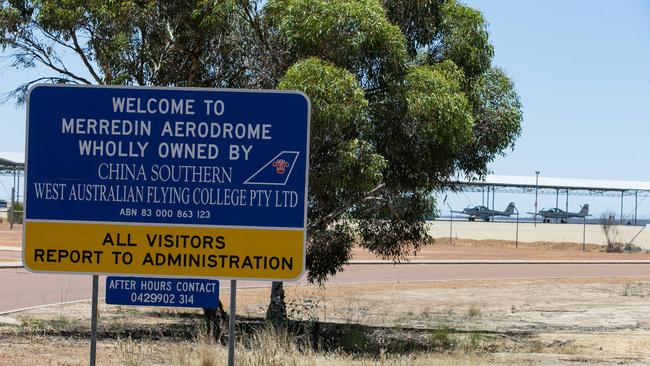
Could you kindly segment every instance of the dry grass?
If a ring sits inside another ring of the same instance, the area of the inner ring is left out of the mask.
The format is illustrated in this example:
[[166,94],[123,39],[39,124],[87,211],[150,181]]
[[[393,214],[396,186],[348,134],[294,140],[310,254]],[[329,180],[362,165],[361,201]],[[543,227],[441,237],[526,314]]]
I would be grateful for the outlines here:
[[[265,328],[260,320],[245,318],[264,314],[260,307],[268,302],[268,289],[242,290],[238,299],[241,333],[237,350],[237,365],[532,365],[611,364],[624,360],[627,365],[646,365],[649,358],[650,314],[646,297],[650,297],[650,280],[638,278],[584,279],[461,281],[365,285],[333,285],[321,288],[309,286],[290,287],[286,289],[292,317],[304,326],[292,334],[273,328]],[[213,342],[201,327],[204,323],[196,310],[119,307],[100,304],[99,364],[113,366],[174,365],[225,365],[227,357],[227,347]],[[0,326],[0,365],[87,365],[89,303],[75,303],[66,307],[44,308],[17,315],[21,326]],[[305,345],[305,332],[313,318],[317,320],[321,338],[317,350]]]
[[[382,351],[378,357],[365,357],[357,355],[351,355],[340,351],[328,352],[317,352],[310,348],[300,346],[295,340],[294,336],[282,329],[268,326],[259,330],[252,336],[246,346],[239,344],[236,350],[236,365],[250,366],[323,365],[344,366],[360,365],[440,365],[445,366],[466,365],[470,366],[493,365],[495,361],[490,355],[477,354],[464,347],[450,353],[432,353],[389,355]],[[223,346],[207,341],[208,337],[203,337],[198,342],[186,343],[174,348],[173,353],[172,364],[182,366],[206,366],[227,364],[227,348]],[[508,362],[500,364],[512,364]]]

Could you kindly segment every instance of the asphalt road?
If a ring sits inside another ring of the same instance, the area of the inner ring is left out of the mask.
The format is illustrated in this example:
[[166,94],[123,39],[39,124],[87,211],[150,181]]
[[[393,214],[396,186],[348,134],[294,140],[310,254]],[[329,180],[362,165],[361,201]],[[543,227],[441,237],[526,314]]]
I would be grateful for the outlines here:
[[[327,283],[332,284],[401,282],[428,281],[473,280],[510,279],[559,278],[622,277],[650,277],[650,264],[396,264],[355,264],[348,267]],[[0,299],[0,314],[19,309],[63,302],[87,299],[91,298],[92,277],[87,275],[36,274],[20,269],[0,269],[0,291],[3,295]],[[270,286],[270,282],[238,281],[238,287]],[[100,280],[100,297],[103,297],[105,280],[103,276]],[[222,281],[222,291],[229,289],[231,283]],[[306,283],[304,279],[297,283]]]

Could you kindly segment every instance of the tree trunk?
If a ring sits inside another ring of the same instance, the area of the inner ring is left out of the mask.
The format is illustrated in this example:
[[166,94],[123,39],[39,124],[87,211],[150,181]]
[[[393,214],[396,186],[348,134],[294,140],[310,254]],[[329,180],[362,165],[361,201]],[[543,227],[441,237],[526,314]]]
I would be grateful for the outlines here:
[[209,308],[203,308],[204,318],[206,322],[207,334],[223,344],[225,344],[228,326],[228,317],[221,302],[219,300],[217,308],[213,309]]
[[283,282],[273,282],[271,291],[270,302],[267,310],[266,319],[272,322],[277,325],[283,324],[287,318],[286,310],[285,297],[283,286]]

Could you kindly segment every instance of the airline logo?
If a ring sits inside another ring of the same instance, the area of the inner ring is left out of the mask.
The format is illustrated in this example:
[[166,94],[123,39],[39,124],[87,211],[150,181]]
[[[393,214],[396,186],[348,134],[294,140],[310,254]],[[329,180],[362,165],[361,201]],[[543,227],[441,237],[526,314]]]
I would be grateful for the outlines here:
[[276,168],[276,173],[279,174],[284,174],[286,168],[289,167],[289,163],[282,159],[279,159],[274,162],[273,162],[272,166]]
[[244,184],[276,185],[286,185],[299,155],[299,152],[295,151],[282,151],[263,166],[245,181]]

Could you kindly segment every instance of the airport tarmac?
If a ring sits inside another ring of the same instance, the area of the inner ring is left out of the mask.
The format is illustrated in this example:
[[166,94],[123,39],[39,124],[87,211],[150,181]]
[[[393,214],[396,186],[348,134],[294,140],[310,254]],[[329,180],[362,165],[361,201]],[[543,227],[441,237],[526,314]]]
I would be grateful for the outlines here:
[[[430,221],[430,235],[435,238],[449,238],[451,225],[451,237],[460,239],[516,241],[517,237],[519,242],[545,242],[568,243],[583,243],[583,234],[585,243],[590,244],[606,245],[607,241],[601,225],[591,224],[584,225],[577,223],[558,224],[552,223],[531,223],[527,222],[516,224],[516,222],[486,222],[478,221],[472,222],[460,219],[451,221],[447,220]],[[650,229],[646,226],[614,225],[612,229],[616,231],[616,241],[624,244],[631,243],[645,250],[650,250]]]

